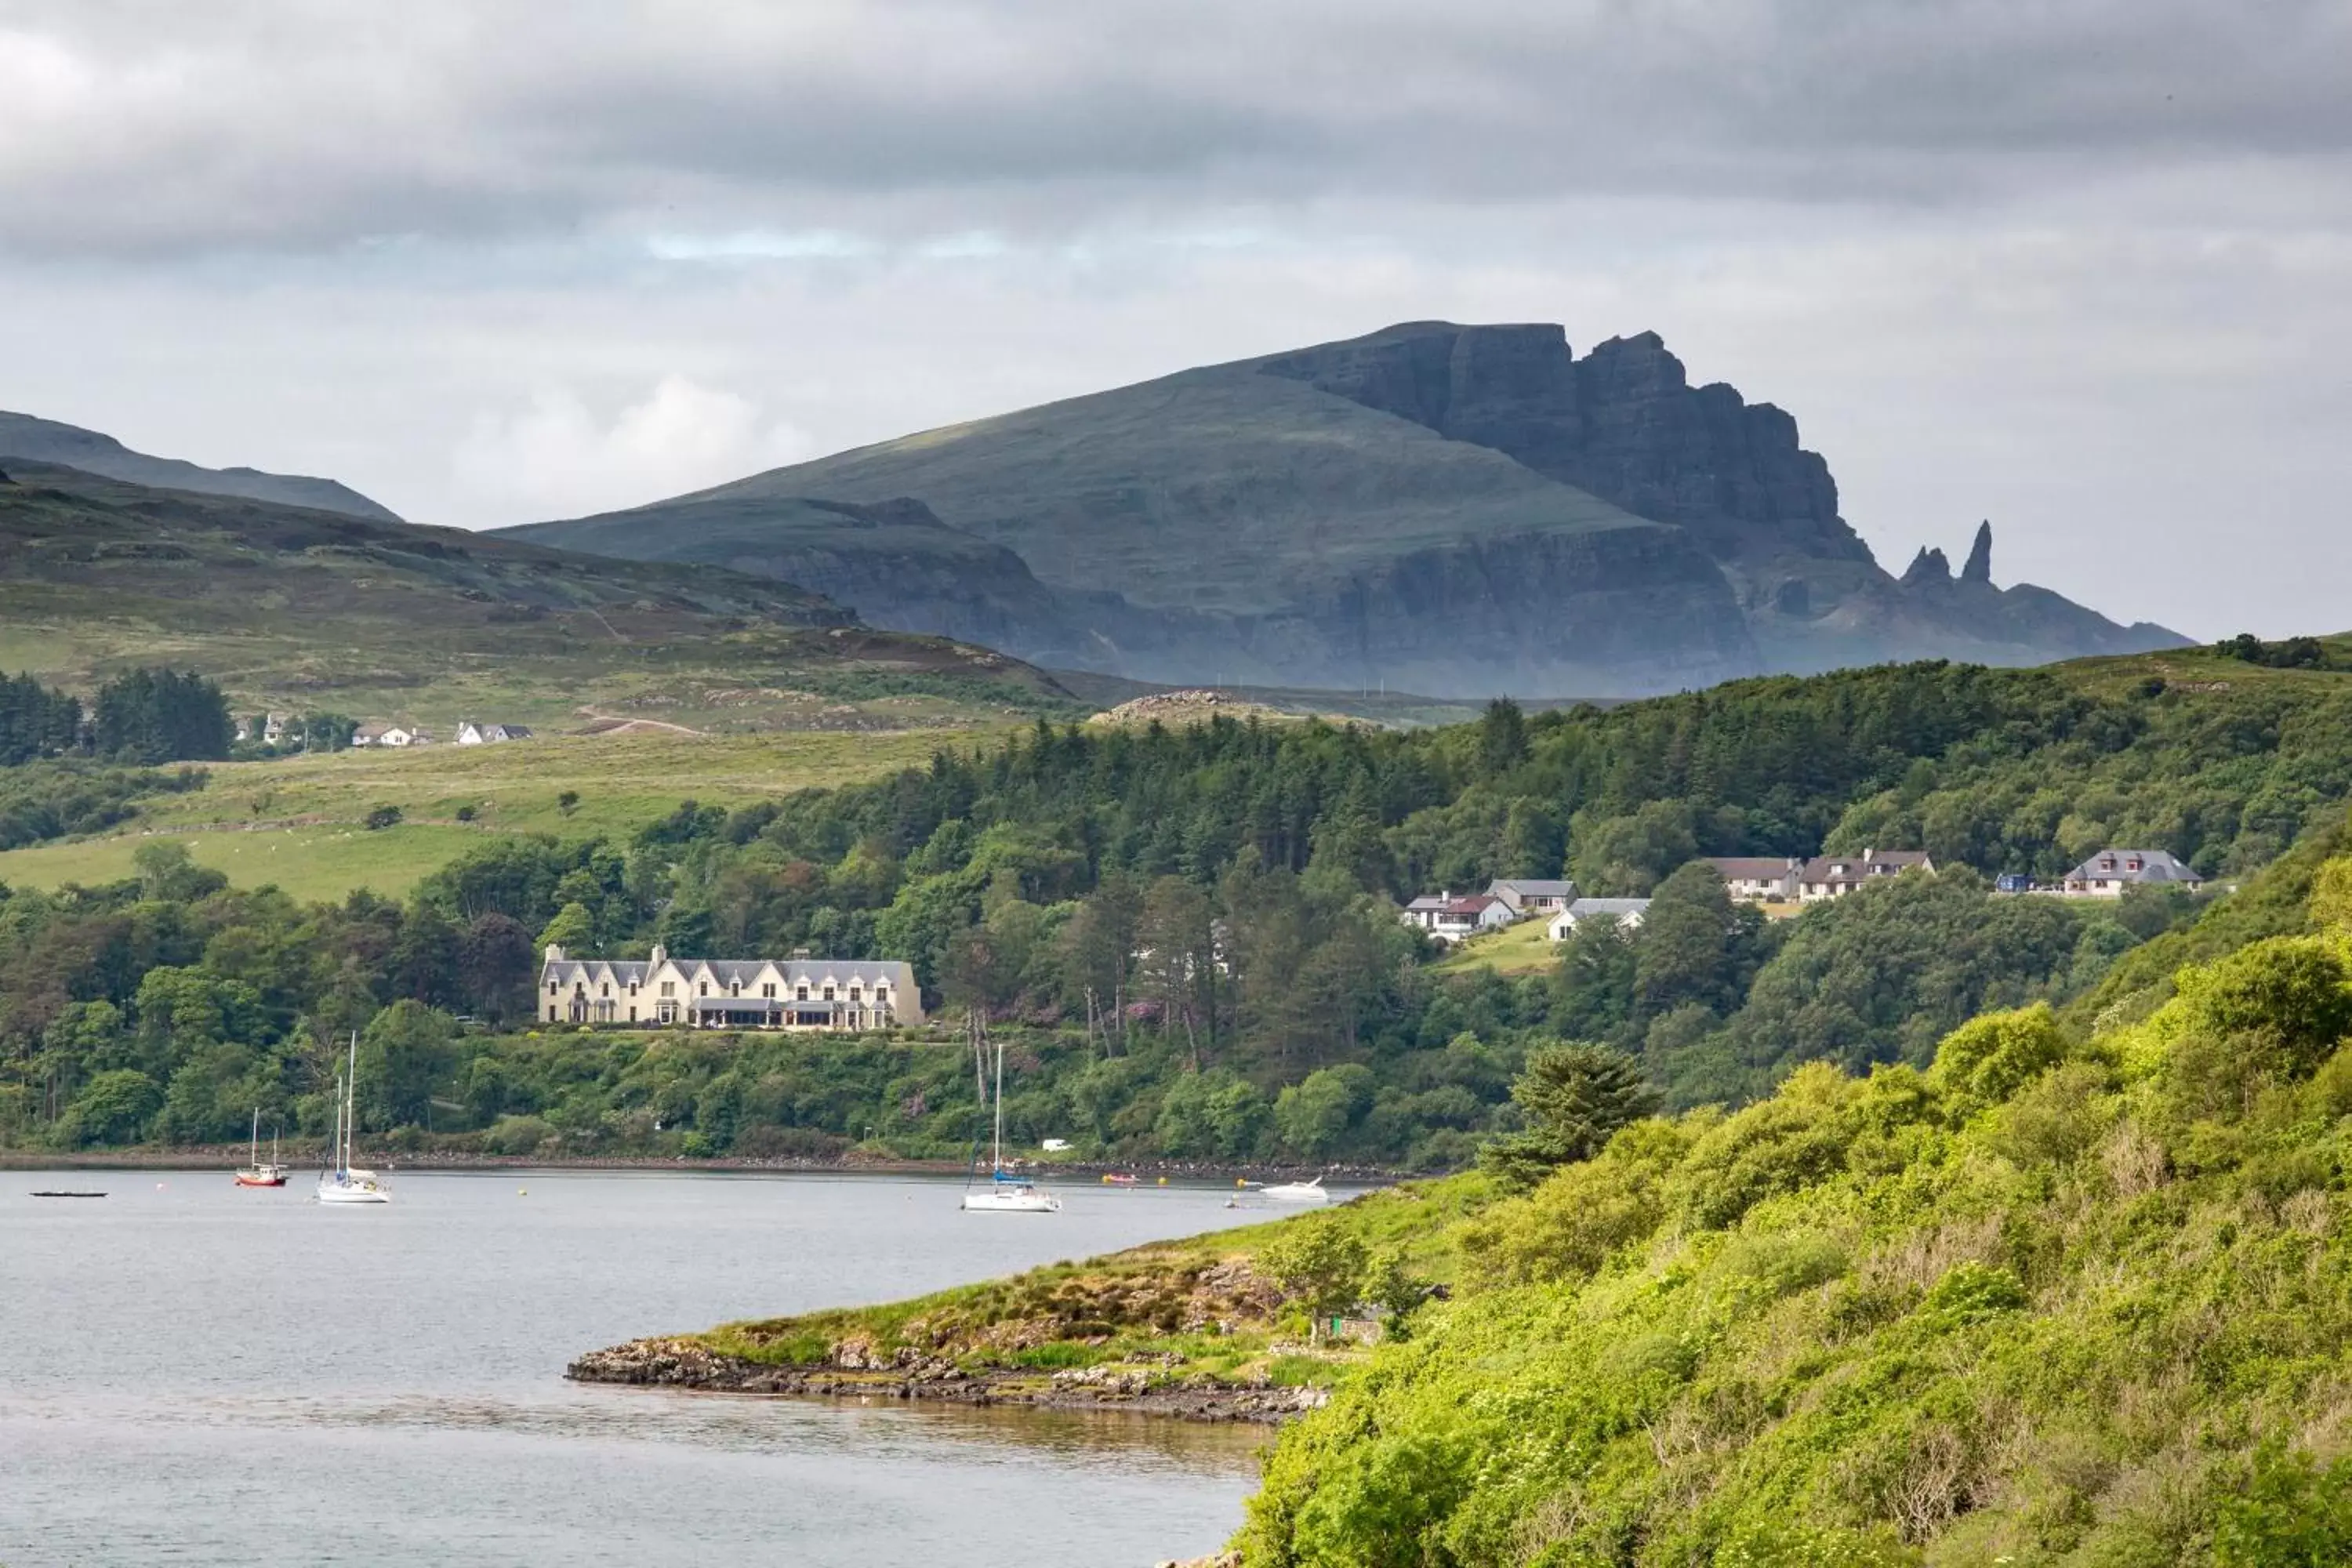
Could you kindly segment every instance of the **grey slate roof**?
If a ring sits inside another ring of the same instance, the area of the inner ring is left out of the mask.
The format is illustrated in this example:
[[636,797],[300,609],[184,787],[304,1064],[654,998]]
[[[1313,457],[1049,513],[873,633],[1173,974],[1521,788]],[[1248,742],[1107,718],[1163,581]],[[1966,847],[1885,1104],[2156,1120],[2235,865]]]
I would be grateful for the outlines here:
[[1586,898],[1576,900],[1569,905],[1565,912],[1573,919],[1580,920],[1597,915],[1622,918],[1644,914],[1652,900],[1645,898]]
[[2206,879],[2164,850],[2108,849],[2093,856],[2067,876],[2069,881],[2107,880],[2148,885],[2199,884]]

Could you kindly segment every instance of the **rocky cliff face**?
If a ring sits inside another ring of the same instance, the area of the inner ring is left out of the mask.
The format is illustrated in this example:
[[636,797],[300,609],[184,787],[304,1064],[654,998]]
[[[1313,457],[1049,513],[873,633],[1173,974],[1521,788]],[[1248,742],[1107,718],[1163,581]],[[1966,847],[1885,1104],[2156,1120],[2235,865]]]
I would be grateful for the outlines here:
[[1577,361],[1559,325],[1458,326],[1429,322],[1262,361],[1261,368],[1424,425],[1452,438],[1490,447],[1549,477],[1595,494],[1635,514],[1685,526],[1720,559],[1794,554],[1868,562],[1868,549],[1839,516],[1836,487],[1821,455],[1801,448],[1794,419],[1770,404],[1748,405],[1727,384],[1690,387],[1684,366],[1654,332],[1607,341]]

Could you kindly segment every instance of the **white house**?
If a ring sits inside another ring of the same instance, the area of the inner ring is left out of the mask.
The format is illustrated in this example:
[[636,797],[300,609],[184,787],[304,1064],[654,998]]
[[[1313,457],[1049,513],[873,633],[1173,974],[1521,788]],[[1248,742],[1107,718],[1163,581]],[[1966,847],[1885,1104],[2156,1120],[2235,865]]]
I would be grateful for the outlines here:
[[2165,850],[2107,849],[2091,857],[2066,877],[2059,890],[2067,897],[2119,898],[2132,887],[2179,887],[2194,893],[2206,879]]
[[1707,862],[1724,880],[1730,899],[1739,902],[1787,902],[1798,900],[1803,861],[1791,858],[1766,857],[1707,857]]
[[1486,891],[1487,896],[1499,900],[1508,908],[1515,920],[1529,919],[1555,912],[1565,908],[1576,896],[1575,883],[1565,879],[1498,879],[1490,883]]
[[531,739],[531,732],[527,727],[511,724],[494,724],[479,725],[468,721],[461,723],[457,734],[457,744],[475,745]]
[[1418,927],[1438,941],[1451,943],[1479,932],[1512,923],[1515,917],[1504,900],[1484,893],[1456,899],[1447,890],[1435,895],[1420,895],[1406,905],[1402,916],[1405,923]]
[[1612,919],[1627,931],[1638,929],[1643,923],[1651,900],[1644,898],[1586,898],[1572,900],[1552,919],[1547,930],[1549,940],[1555,942],[1565,941],[1580,923],[1596,918]]
[[1881,850],[1867,847],[1858,855],[1822,856],[1806,862],[1799,872],[1799,897],[1801,901],[1811,902],[1847,896],[1874,878],[1899,876],[1905,870],[1917,868],[1932,874],[1936,868],[1929,855],[1925,851]]
[[381,747],[404,748],[425,742],[428,739],[417,731],[394,723],[372,723],[360,726],[354,731],[352,742],[353,747]]
[[744,1029],[876,1029],[920,1024],[925,1016],[911,968],[902,962],[831,960],[715,960],[674,958],[657,945],[645,961],[573,960],[551,943],[546,950],[536,1012],[544,1023]]

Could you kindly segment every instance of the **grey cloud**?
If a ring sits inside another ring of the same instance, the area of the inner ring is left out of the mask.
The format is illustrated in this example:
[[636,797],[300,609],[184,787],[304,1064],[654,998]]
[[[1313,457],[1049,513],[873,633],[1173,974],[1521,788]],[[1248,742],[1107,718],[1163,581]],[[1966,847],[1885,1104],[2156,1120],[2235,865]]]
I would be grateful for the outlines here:
[[787,6],[680,3],[567,6],[419,0],[364,16],[343,5],[233,3],[174,8],[88,0],[19,0],[0,59],[0,242],[32,253],[319,245],[385,235],[533,234],[677,214],[690,221],[849,222],[916,233],[998,212],[1041,229],[1083,226],[1107,213],[1350,193],[1489,203],[1607,194],[1745,195],[1782,201],[1964,202],[2163,164],[2332,159],[2352,147],[2352,6],[2340,0],[2287,0],[2244,9],[2193,0],[1569,0],[1569,4],[1076,0],[811,0]]

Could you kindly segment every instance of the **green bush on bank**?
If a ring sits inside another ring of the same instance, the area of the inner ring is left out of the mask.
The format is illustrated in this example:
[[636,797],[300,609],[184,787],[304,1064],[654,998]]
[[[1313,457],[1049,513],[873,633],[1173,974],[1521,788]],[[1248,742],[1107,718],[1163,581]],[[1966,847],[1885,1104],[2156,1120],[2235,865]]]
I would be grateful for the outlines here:
[[2352,884],[2352,859],[2311,879],[2310,934],[2263,936],[2180,972],[2155,1008],[2077,1030],[2041,1006],[1982,1016],[1947,1036],[1925,1072],[1894,1065],[1858,1078],[1813,1065],[1747,1109],[1634,1122],[1587,1160],[1453,1226],[1462,1281],[1277,1445],[1240,1542],[1251,1568],[1500,1564],[2227,1564],[2338,1563],[2352,1538],[2352,1384],[2341,1357],[2352,1323],[2352,925],[2329,898]]

